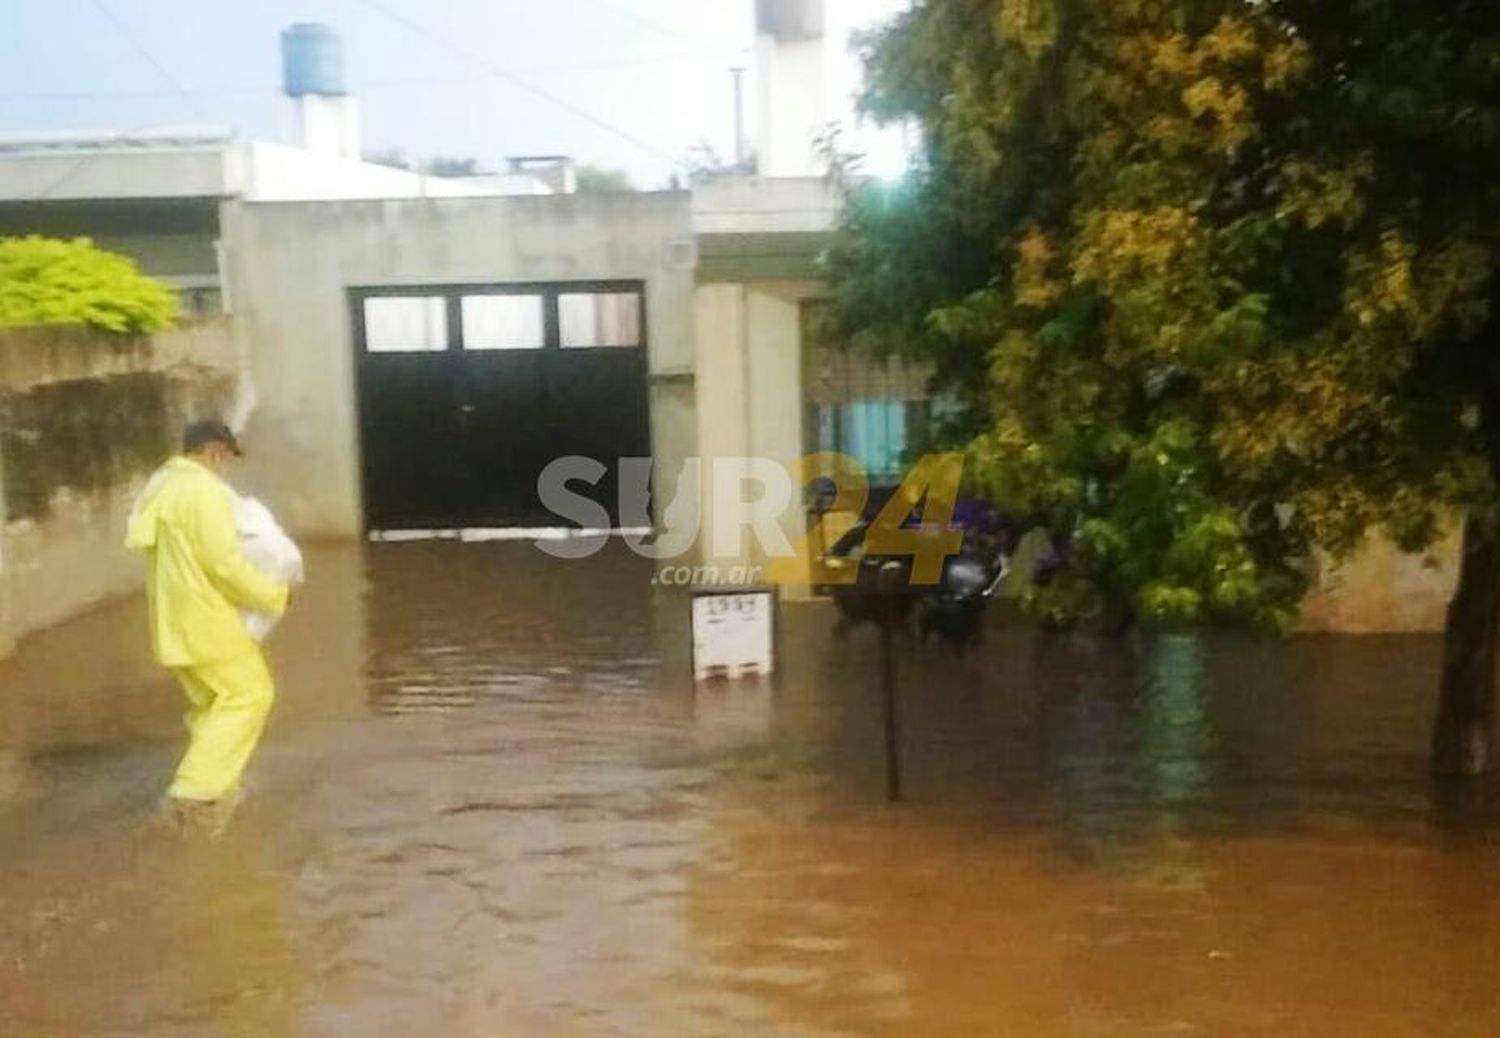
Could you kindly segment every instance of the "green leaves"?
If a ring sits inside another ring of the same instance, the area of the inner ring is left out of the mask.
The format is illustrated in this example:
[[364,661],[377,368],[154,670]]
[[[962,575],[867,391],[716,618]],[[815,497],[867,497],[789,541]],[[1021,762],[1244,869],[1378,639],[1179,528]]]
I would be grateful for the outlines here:
[[0,239],[0,327],[55,324],[80,324],[124,334],[154,331],[170,324],[177,314],[176,298],[165,286],[141,274],[131,259],[97,249],[87,239],[64,241],[36,237]]
[[1049,616],[1123,603],[1145,617],[1286,627],[1306,586],[1301,564],[1310,544],[1346,553],[1374,526],[1413,550],[1432,543],[1448,510],[1494,504],[1500,468],[1500,355],[1493,299],[1500,257],[1500,6],[1304,0],[921,0],[868,47],[873,112],[922,124],[927,155],[898,195],[853,198],[829,261],[835,312],[846,335],[934,358],[952,390],[988,425],[972,446],[979,481],[1002,506],[1079,537],[1073,569],[1031,600]]

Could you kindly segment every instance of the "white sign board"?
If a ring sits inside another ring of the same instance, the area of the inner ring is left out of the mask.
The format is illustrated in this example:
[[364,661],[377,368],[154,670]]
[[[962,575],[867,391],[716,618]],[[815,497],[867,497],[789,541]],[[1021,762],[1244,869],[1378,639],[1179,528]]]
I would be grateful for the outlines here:
[[692,596],[691,615],[694,675],[700,680],[712,677],[735,678],[752,674],[769,675],[774,671],[774,621],[775,591],[767,589],[697,591]]

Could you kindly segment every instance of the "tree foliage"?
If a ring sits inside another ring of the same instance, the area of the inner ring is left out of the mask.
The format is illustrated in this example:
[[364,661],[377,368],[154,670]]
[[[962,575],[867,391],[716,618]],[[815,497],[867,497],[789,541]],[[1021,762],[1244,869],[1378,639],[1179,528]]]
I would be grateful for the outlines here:
[[754,175],[758,167],[758,158],[752,153],[739,162],[721,155],[713,143],[706,139],[701,139],[694,143],[677,163],[672,178],[673,185],[685,182],[689,186],[705,183],[720,178]]
[[628,174],[622,170],[584,164],[577,167],[576,174],[577,192],[590,194],[627,192],[635,190]]
[[1500,458],[1500,370],[1490,306],[1500,225],[1500,12],[1481,2],[1164,0],[922,0],[866,44],[869,110],[880,118],[917,120],[926,134],[925,157],[902,185],[851,184],[848,212],[830,263],[837,319],[846,334],[875,347],[929,355],[974,411],[979,478],[1002,503],[1079,534],[1074,575],[1036,604],[1063,611],[1092,595],[1148,617],[1287,625],[1306,587],[1302,562],[1310,544],[1345,553],[1376,527],[1412,550],[1431,543],[1452,510],[1492,507]]
[[177,316],[177,299],[169,288],[141,273],[132,259],[96,248],[87,238],[64,241],[32,236],[0,240],[0,327],[64,324],[86,325],[117,333],[151,332],[168,326]]
[[365,154],[362,161],[374,164],[440,178],[457,178],[489,175],[489,171],[483,168],[479,159],[471,156],[436,156],[424,161],[417,161],[409,158],[404,148],[392,147]]
[[404,148],[392,147],[368,153],[363,156],[363,162],[404,170],[413,170],[413,163],[407,156]]
[[459,178],[486,175],[487,171],[482,169],[477,158],[469,157],[436,156],[423,164],[421,171],[431,176],[445,178]]

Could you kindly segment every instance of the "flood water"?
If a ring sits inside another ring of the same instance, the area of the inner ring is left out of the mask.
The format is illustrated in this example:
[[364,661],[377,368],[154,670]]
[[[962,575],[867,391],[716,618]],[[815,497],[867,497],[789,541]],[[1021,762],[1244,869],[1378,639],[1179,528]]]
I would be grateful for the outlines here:
[[653,564],[615,551],[586,562],[556,563],[525,545],[407,544],[320,551],[274,650],[282,697],[236,825],[218,842],[174,842],[140,832],[180,748],[177,692],[147,661],[140,603],[113,605],[29,640],[0,669],[0,1034],[22,1036],[757,1036],[1491,1036],[1500,1032],[1500,817],[1488,790],[1452,796],[1427,780],[1423,753],[1439,648],[1433,638],[1048,640],[1018,625],[995,623],[981,652],[959,661],[934,648],[904,647],[901,668],[907,803],[884,804],[876,640],[870,629],[836,641],[827,606],[781,607],[782,669],[775,681],[695,689],[688,676],[687,599],[649,585]]

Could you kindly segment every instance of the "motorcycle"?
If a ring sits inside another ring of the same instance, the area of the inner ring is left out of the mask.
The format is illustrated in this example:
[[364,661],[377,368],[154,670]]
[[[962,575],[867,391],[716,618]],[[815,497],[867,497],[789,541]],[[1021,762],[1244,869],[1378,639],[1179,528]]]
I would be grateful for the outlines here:
[[[869,529],[894,492],[893,488],[875,492],[856,523],[826,551],[820,560],[827,573],[845,575],[843,580],[823,583],[815,591],[832,598],[840,614],[838,633],[843,636],[860,623],[887,621],[909,634],[915,616],[917,635],[924,643],[933,638],[962,655],[981,640],[983,612],[1010,572],[1018,532],[1017,525],[983,500],[960,498],[949,529],[964,533],[960,552],[946,557],[936,585],[916,585],[911,582],[912,556],[881,554],[865,550]],[[880,571],[892,562],[901,568],[901,579],[895,582],[896,590],[882,590]],[[936,536],[940,531],[925,528],[915,508],[902,525],[920,536]]]

